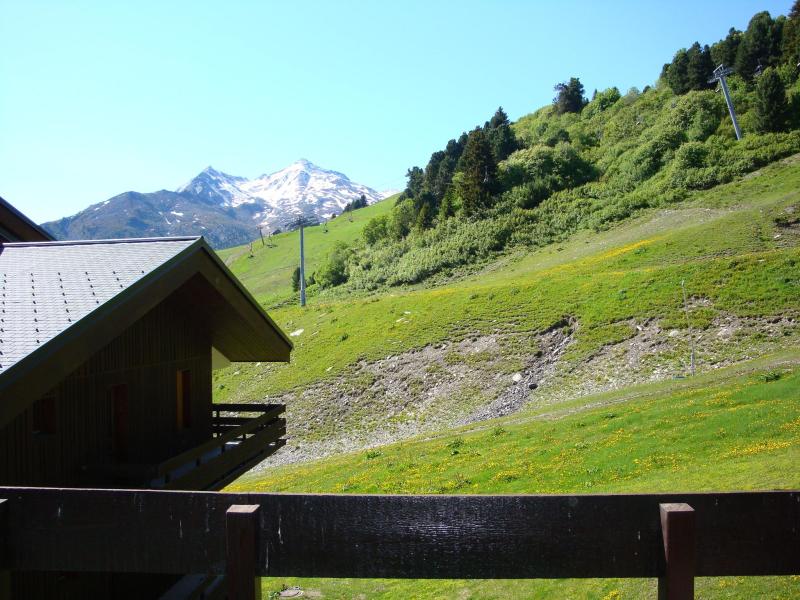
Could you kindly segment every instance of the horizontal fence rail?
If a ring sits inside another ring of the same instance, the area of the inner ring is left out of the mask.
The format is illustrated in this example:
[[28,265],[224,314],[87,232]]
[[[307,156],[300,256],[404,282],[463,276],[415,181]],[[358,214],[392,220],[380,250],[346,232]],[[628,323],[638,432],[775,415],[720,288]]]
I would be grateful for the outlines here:
[[[0,487],[2,503],[1,548],[6,547],[6,566],[9,570],[226,574],[226,515],[233,506],[250,506],[255,552],[254,574],[263,576],[433,578],[553,578],[664,577],[665,571],[665,530],[671,518],[676,524],[674,540],[667,539],[677,556],[681,537],[692,540],[694,576],[788,575],[800,573],[800,491],[724,493],[621,495],[413,496],[256,494],[133,490],[102,490]],[[692,510],[691,522],[682,515]],[[676,528],[688,522],[691,530]]]

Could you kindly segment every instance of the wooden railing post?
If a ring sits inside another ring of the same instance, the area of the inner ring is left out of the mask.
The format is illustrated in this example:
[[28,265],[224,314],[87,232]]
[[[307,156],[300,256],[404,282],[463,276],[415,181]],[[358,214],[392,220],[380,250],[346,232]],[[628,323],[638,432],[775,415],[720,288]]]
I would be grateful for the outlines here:
[[261,590],[260,579],[256,577],[256,565],[258,549],[257,540],[257,534],[259,527],[259,515],[260,505],[233,505],[226,511],[226,547],[227,551],[226,574],[228,594],[228,600],[261,600]]
[[658,579],[658,600],[690,600],[694,598],[695,552],[695,510],[686,503],[666,503],[659,505],[666,566],[664,575]]
[[8,499],[0,499],[0,600],[6,600],[11,598],[11,573],[7,568],[9,559],[8,536]]

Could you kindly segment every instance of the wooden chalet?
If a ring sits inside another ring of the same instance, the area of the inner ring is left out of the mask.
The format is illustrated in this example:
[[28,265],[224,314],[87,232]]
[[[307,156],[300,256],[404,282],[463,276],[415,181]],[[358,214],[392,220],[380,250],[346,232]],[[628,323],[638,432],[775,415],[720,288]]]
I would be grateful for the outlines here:
[[[263,404],[212,404],[212,367],[230,361],[288,361],[293,344],[200,237],[58,242],[3,200],[0,210],[0,485],[17,486],[218,490],[284,445],[283,406]],[[46,578],[16,573],[13,597],[73,597],[54,592],[53,585],[37,588]],[[131,578],[105,576],[93,582],[100,597],[125,597],[121,587],[131,590]],[[74,597],[86,597],[85,577],[81,577]]]

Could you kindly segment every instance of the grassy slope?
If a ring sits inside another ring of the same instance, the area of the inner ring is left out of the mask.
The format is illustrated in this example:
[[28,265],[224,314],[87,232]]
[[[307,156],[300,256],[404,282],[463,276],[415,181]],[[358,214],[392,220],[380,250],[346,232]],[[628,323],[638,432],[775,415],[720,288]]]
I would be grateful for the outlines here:
[[[299,264],[299,231],[292,231],[269,237],[266,246],[257,241],[253,243],[253,258],[249,257],[248,245],[226,249],[219,252],[220,256],[226,263],[246,284],[249,290],[267,307],[294,296],[291,289],[291,274]],[[315,271],[325,259],[335,242],[340,241],[348,243],[358,238],[363,227],[371,218],[387,213],[394,204],[394,197],[343,215],[329,222],[327,234],[321,225],[305,228],[304,233],[306,267],[307,277]]]
[[[306,311],[284,306],[271,313],[287,330],[302,328],[291,366],[237,365],[217,375],[217,398],[251,399],[346,373],[354,361],[379,357],[443,340],[502,329],[523,331],[544,329],[568,313],[579,320],[577,339],[566,359],[576,364],[606,344],[631,336],[629,321],[658,317],[666,327],[684,328],[679,283],[685,278],[690,294],[711,301],[692,310],[693,327],[706,327],[719,313],[747,316],[795,315],[800,312],[797,242],[787,235],[777,238],[773,217],[800,202],[800,165],[775,164],[756,176],[700,194],[666,211],[653,211],[602,234],[580,234],[566,243],[526,255],[508,255],[466,279],[435,288],[402,289],[365,297],[319,296]],[[346,492],[435,493],[577,492],[687,490],[799,487],[800,432],[797,422],[800,364],[796,327],[772,344],[789,348],[783,355],[704,374],[694,379],[664,382],[527,410],[510,417],[375,450],[249,476],[236,483],[239,489]],[[378,598],[505,597],[636,598],[653,596],[653,581],[626,580],[538,582],[481,581],[293,580],[265,580],[265,592],[296,584],[320,591],[326,598]],[[698,597],[729,598],[800,598],[799,578],[731,579],[700,579]],[[742,339],[727,348],[735,354],[756,340]],[[780,380],[766,382],[770,370],[781,370]],[[234,266],[252,290],[254,280]]]
[[[305,311],[289,305],[271,312],[274,319],[289,331],[302,328],[290,365],[238,365],[216,374],[216,399],[253,399],[301,387],[345,373],[356,361],[375,359],[443,340],[492,331],[541,331],[569,315],[579,320],[579,328],[567,359],[578,362],[608,344],[633,335],[629,321],[660,318],[664,328],[685,328],[679,282],[685,279],[689,295],[709,300],[709,305],[692,310],[692,326],[705,327],[720,313],[744,316],[798,314],[798,248],[775,236],[774,216],[800,201],[800,165],[773,164],[759,176],[694,195],[690,200],[666,210],[647,212],[643,217],[601,234],[583,234],[560,246],[546,248],[531,254],[506,257],[468,280],[435,288],[393,289],[382,295],[316,298]],[[232,267],[259,299],[269,299],[260,288],[260,279],[238,265]]]
[[[312,492],[391,493],[569,493],[685,491],[800,488],[800,423],[797,398],[800,393],[800,352],[795,350],[689,380],[664,382],[587,399],[560,415],[531,412],[419,440],[298,466],[276,469],[266,475],[245,477],[234,486],[241,490]],[[642,598],[654,596],[654,581],[643,580],[561,581],[438,581],[265,579],[264,591],[278,590],[284,585],[296,585],[321,592],[325,598],[352,598],[364,593],[368,598],[501,598],[505,597]],[[699,580],[698,598],[800,598],[800,577],[786,578],[724,578]]]

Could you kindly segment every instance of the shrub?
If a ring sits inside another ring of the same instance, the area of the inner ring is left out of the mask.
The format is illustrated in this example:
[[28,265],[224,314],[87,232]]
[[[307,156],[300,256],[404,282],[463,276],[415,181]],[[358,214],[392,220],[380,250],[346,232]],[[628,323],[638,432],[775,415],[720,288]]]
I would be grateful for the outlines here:
[[342,242],[336,242],[336,243],[328,256],[327,260],[315,274],[316,282],[323,288],[337,286],[347,281],[348,277],[347,267],[350,256],[350,251],[346,244]]
[[362,234],[365,241],[368,245],[373,245],[388,237],[389,227],[389,219],[387,215],[383,215],[373,218],[365,224]]

